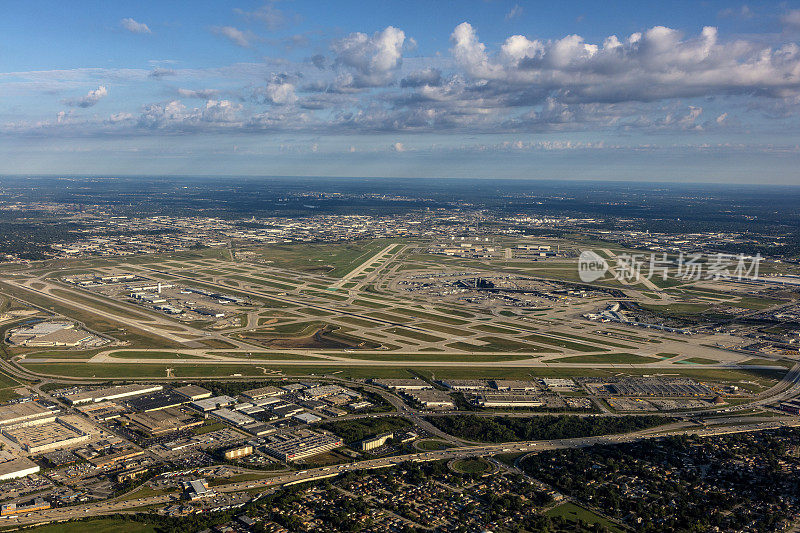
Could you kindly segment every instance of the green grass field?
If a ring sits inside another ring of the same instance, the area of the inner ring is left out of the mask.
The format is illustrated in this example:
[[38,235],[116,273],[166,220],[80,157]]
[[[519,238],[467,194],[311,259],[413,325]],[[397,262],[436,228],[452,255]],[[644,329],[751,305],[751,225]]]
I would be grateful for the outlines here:
[[717,364],[721,361],[714,359],[698,357],[691,357],[678,362],[686,363],[707,365],[710,364]]
[[611,353],[609,354],[583,355],[559,358],[551,361],[566,363],[593,364],[640,364],[660,361],[660,358],[650,357],[627,353]]
[[40,526],[25,530],[26,532],[37,533],[85,533],[89,531],[93,533],[155,533],[155,527],[150,524],[126,520],[100,518],[83,521],[59,523]]
[[570,502],[565,502],[547,511],[545,514],[550,517],[560,517],[574,523],[581,521],[587,524],[597,524],[612,532],[621,532],[625,530],[612,522],[597,514],[589,510]]
[[444,338],[431,335],[414,330],[398,327],[393,327],[385,330],[386,332],[401,336],[406,337],[425,342],[437,342],[444,341]]
[[560,339],[538,334],[525,335],[525,339],[566,349],[575,351],[586,352],[608,351],[608,349],[606,348],[591,346],[573,341]]
[[178,352],[160,351],[118,351],[108,354],[114,358],[129,359],[204,359],[203,357],[189,354],[183,354]]

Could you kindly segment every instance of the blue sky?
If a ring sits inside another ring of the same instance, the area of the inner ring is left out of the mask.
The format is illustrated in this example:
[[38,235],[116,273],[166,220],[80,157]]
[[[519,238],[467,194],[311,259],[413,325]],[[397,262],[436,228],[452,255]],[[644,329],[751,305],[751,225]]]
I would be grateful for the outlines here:
[[195,175],[259,175],[606,179],[800,184],[800,2],[565,2],[481,1],[325,2],[295,1],[4,2],[0,26],[0,174]]

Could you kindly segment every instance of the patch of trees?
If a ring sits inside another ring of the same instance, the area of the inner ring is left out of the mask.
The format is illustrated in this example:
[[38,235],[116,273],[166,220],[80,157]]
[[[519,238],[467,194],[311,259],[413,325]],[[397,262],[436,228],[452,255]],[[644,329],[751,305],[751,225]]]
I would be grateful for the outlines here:
[[613,417],[582,417],[571,415],[549,415],[529,417],[510,417],[506,416],[486,417],[471,415],[428,416],[427,420],[443,431],[457,437],[473,441],[496,442],[563,439],[629,432],[645,429],[665,424],[669,419],[656,415]]
[[366,418],[343,421],[337,421],[325,423],[320,425],[321,428],[331,432],[342,438],[344,442],[349,443],[356,442],[383,433],[403,431],[408,430],[413,424],[405,418],[397,417],[383,417],[379,418]]

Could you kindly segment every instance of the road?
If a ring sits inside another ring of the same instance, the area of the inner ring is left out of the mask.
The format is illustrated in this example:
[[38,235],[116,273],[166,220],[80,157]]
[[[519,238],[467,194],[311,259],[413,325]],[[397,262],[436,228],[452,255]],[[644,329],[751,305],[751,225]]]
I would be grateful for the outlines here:
[[[789,423],[782,421],[768,421],[755,424],[747,423],[721,427],[698,427],[682,423],[625,434],[546,441],[524,441],[451,448],[443,451],[425,452],[367,460],[341,465],[316,468],[275,476],[267,479],[238,482],[218,486],[213,489],[220,493],[263,490],[331,477],[345,472],[385,468],[407,461],[420,462],[486,456],[502,453],[536,453],[547,450],[588,447],[597,444],[616,444],[673,435],[695,435],[703,437],[758,430],[774,429],[789,426],[800,426],[800,419]],[[32,524],[110,514],[117,512],[131,512],[143,507],[168,504],[177,501],[175,493],[131,500],[118,499],[69,507],[29,513],[8,523],[21,524]]]

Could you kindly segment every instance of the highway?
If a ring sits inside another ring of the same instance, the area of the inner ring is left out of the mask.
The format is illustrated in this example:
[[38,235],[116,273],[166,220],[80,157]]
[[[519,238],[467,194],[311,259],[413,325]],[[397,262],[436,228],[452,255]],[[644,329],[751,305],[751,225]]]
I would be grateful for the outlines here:
[[[521,441],[450,448],[442,451],[423,452],[361,461],[347,464],[309,469],[275,476],[267,479],[238,482],[213,487],[218,493],[253,492],[331,477],[345,472],[385,468],[408,461],[421,462],[487,456],[503,453],[536,453],[547,450],[588,447],[597,444],[617,444],[674,435],[695,435],[701,437],[708,437],[732,433],[800,426],[800,420],[763,421],[755,423],[751,420],[729,420],[731,426],[720,421],[719,427],[700,427],[683,422],[646,430],[623,434],[545,441]],[[145,507],[179,502],[177,493],[143,498],[126,500],[120,498],[95,503],[28,513],[15,519],[5,519],[8,523],[26,525],[124,512],[134,512]]]

